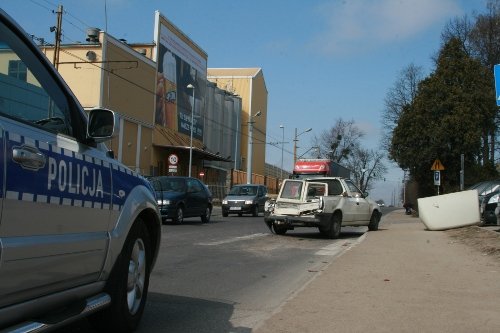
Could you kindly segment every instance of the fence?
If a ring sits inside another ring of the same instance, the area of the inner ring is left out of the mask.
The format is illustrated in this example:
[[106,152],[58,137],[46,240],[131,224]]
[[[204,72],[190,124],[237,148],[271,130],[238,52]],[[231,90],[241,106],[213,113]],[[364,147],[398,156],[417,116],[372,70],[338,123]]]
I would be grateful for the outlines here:
[[[230,179],[228,179],[228,182],[211,182],[207,185],[211,192],[212,192],[214,204],[219,205],[226,195],[230,188],[234,185],[247,183],[247,172],[238,170],[233,170],[230,174]],[[268,189],[268,194],[277,194],[279,190],[280,183],[280,179],[275,177],[265,176],[256,174],[252,174],[252,184],[260,184],[265,185]]]

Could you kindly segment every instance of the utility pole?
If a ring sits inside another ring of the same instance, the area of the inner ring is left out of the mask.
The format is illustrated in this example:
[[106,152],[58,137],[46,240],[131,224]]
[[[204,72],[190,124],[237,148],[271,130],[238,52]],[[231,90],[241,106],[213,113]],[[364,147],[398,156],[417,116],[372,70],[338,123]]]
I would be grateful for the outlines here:
[[59,55],[60,46],[62,31],[62,22],[63,6],[58,4],[58,8],[56,13],[57,15],[57,23],[56,27],[51,27],[51,32],[55,32],[55,43],[53,60],[53,64],[55,67],[58,71]]

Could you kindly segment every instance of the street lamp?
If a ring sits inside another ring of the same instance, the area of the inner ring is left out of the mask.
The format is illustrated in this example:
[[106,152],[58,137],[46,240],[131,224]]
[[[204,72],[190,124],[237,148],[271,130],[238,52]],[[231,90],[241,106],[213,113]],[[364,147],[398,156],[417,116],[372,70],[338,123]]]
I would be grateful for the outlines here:
[[283,180],[283,161],[284,143],[284,125],[280,125],[280,127],[282,130],[282,134],[281,151],[281,164],[280,175],[280,179]]
[[298,137],[303,134],[312,130],[312,128],[309,128],[298,134],[297,133],[297,128],[295,128],[294,145],[294,166],[296,161],[297,145]]
[[253,139],[253,125],[254,121],[252,119],[261,115],[261,111],[258,111],[257,113],[252,116],[250,113],[248,124],[248,134],[249,140],[248,138],[247,169],[247,184],[251,184],[252,182],[252,161]]
[[192,101],[193,99],[191,113],[190,136],[190,140],[189,157],[189,163],[188,176],[191,177],[192,161],[193,140],[193,126],[194,120],[195,100],[195,88],[192,84],[188,84],[187,87],[188,89],[192,89]]

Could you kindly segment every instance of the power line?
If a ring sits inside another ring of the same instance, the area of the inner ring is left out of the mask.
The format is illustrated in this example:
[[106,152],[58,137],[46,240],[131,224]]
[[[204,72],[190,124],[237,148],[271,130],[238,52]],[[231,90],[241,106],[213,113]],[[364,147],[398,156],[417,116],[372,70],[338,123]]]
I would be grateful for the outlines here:
[[[157,91],[153,91],[117,73],[112,69],[108,69],[95,63],[90,62],[62,48],[61,51],[81,61],[98,68],[148,93],[155,95]],[[248,137],[248,134],[228,126],[205,116],[205,119],[210,122],[230,131],[237,135]],[[43,38],[32,35],[32,38],[39,41],[42,46],[54,47],[54,44],[48,42]],[[68,10],[64,10],[64,13],[67,14],[80,23],[88,27],[89,25],[85,23],[85,22],[69,12]],[[49,8],[35,0],[30,0],[31,2],[52,13],[56,13],[53,9]],[[86,32],[70,20],[63,18],[64,22],[68,23],[77,29],[83,32]],[[257,138],[253,138],[257,143],[268,144],[267,140],[262,140]],[[267,137],[267,133],[255,127],[256,131]],[[68,35],[64,34],[65,39],[70,41],[76,44]],[[46,0],[42,0],[50,6],[56,6],[55,4]],[[292,154],[289,150],[283,150],[289,154]],[[280,148],[275,146],[273,147]]]
[[[50,12],[51,12],[54,10],[34,0],[31,0],[29,1],[36,5],[38,5],[38,6],[47,10]],[[54,7],[57,7],[55,4]],[[45,2],[47,2],[46,0]]]

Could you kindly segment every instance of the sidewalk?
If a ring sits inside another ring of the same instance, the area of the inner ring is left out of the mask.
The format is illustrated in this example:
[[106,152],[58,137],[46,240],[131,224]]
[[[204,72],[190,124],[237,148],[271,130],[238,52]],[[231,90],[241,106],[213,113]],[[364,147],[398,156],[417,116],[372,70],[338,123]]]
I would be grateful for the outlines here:
[[258,333],[277,332],[477,332],[500,332],[500,263],[461,243],[454,241],[443,231],[427,231],[418,218],[404,215],[404,210],[397,210],[383,217],[379,231],[368,233],[365,240],[336,259],[300,292],[290,299],[267,320],[252,332]]

